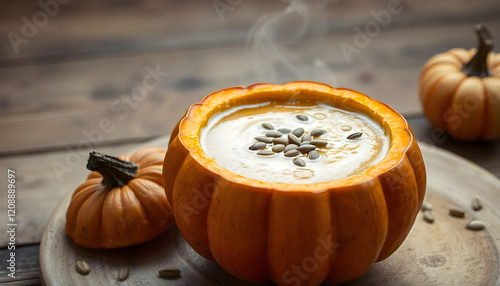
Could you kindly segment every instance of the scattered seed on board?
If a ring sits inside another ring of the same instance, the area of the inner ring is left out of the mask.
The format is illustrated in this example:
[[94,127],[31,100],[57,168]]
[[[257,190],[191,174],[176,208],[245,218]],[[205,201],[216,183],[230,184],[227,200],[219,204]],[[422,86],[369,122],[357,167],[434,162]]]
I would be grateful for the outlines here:
[[78,260],[75,266],[75,267],[78,272],[83,275],[85,275],[89,274],[90,270],[90,267],[87,262]]
[[422,211],[431,210],[432,210],[432,205],[429,203],[425,201],[424,201],[421,208]]
[[316,147],[316,146],[309,144],[304,144],[300,146],[299,146],[298,150],[303,153],[307,153],[317,148]]
[[466,228],[470,230],[474,230],[476,231],[481,230],[485,228],[485,226],[483,222],[479,220],[473,220],[467,224],[466,227]]
[[292,161],[294,164],[300,167],[305,167],[306,163],[302,159],[298,158],[294,158]]
[[294,145],[300,146],[301,143],[297,136],[291,133],[288,134],[288,139],[290,144],[296,144]]
[[449,214],[454,217],[461,218],[463,218],[465,215],[465,213],[463,209],[456,207],[449,209]]
[[300,114],[295,116],[297,117],[296,118],[301,121],[308,121],[308,117],[305,115]]
[[257,155],[266,156],[274,155],[276,153],[270,150],[259,150],[261,151],[257,152]]
[[274,128],[272,124],[268,123],[262,123],[262,127],[269,130],[274,130]]
[[316,137],[320,136],[326,133],[326,130],[322,129],[315,129],[311,131],[311,136]]
[[179,269],[173,268],[164,268],[166,269],[159,270],[159,274],[161,277],[168,278],[174,278],[179,276],[181,271]]
[[364,134],[361,132],[356,132],[354,133],[353,133],[347,137],[347,139],[352,140],[359,138]]
[[117,279],[120,281],[123,281],[127,279],[129,275],[129,269],[128,267],[124,267],[122,268],[118,271],[118,275]]
[[282,133],[277,131],[270,131],[265,134],[268,138],[269,137],[277,138],[282,136]]
[[276,153],[278,153],[284,150],[286,146],[283,144],[276,144],[278,145],[274,145],[272,148],[272,151]]
[[309,152],[308,157],[308,159],[313,160],[315,160],[319,158],[320,156],[320,155],[316,150],[312,150],[314,151]]
[[425,210],[423,213],[424,220],[430,223],[433,223],[434,221],[434,216],[431,210]]
[[297,148],[300,146],[293,144],[289,144],[285,147],[284,151],[285,153],[291,150],[299,149]]
[[256,139],[254,140],[260,141],[258,142],[271,143],[273,142],[273,138],[271,137],[262,136],[258,136],[254,138]]
[[312,140],[309,144],[313,145],[319,148],[324,147],[329,143],[327,141],[319,140]]
[[249,147],[249,149],[254,151],[264,149],[266,146],[267,145],[263,142],[257,142],[253,144]]
[[482,209],[482,204],[478,198],[474,198],[476,199],[473,199],[472,204],[472,208],[474,211],[478,211]]
[[281,144],[288,145],[289,142],[287,138],[274,138],[272,141],[272,143],[277,144]]
[[293,136],[294,135],[299,138],[304,134],[304,129],[302,128],[298,128],[292,131]]
[[288,151],[283,155],[286,157],[295,157],[299,155],[300,155],[300,151],[299,151],[295,149],[293,150]]
[[310,142],[312,139],[311,135],[306,133],[301,137],[301,141],[304,142]]
[[281,128],[277,130],[283,134],[287,134],[291,132],[293,130],[286,128]]

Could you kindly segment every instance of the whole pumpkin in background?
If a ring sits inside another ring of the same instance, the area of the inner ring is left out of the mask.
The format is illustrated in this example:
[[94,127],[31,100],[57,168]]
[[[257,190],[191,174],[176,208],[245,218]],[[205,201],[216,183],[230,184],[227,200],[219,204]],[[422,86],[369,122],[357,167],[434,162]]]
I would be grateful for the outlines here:
[[[369,269],[372,264],[388,257],[401,245],[412,227],[425,195],[426,181],[425,169],[420,150],[406,121],[396,112],[387,106],[360,93],[345,89],[335,89],[327,85],[310,82],[295,82],[282,85],[258,84],[247,88],[239,87],[226,89],[210,94],[199,103],[192,105],[172,133],[164,164],[163,172],[167,196],[172,205],[177,225],[182,235],[196,252],[208,259],[214,260],[225,270],[237,278],[253,282],[275,281],[278,285],[317,285],[324,281],[339,283],[359,277]],[[364,172],[353,177],[316,184],[293,184],[264,182],[243,177],[220,167],[215,160],[207,155],[200,146],[200,132],[212,114],[235,106],[263,102],[301,102],[322,102],[365,113],[386,129],[391,139],[391,147],[384,159]],[[297,274],[297,268],[301,269],[303,275]]]
[[424,66],[420,76],[419,85],[419,93],[425,114],[428,119],[434,127],[443,129],[455,139],[466,141],[481,140],[492,140],[500,138],[500,55],[489,51],[493,48],[492,36],[485,25],[478,25],[475,30],[479,38],[479,44],[477,49],[468,50],[456,48],[432,57]]
[[73,195],[66,216],[66,232],[73,240],[78,245],[89,248],[114,248],[130,246],[150,240],[158,235],[174,223],[174,217],[163,187],[162,170],[163,161],[166,151],[158,147],[146,147],[139,150],[132,155],[128,154],[121,155],[117,158],[93,151],[91,152],[87,167],[92,171],[85,182],[78,186]]

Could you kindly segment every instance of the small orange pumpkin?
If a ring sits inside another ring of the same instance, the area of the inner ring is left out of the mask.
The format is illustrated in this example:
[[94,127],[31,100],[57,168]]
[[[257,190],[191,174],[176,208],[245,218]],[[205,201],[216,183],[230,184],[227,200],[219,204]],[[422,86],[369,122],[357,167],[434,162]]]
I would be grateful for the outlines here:
[[475,30],[479,38],[479,44],[477,50],[453,49],[433,57],[425,64],[421,73],[419,83],[419,93],[425,114],[433,126],[449,133],[453,138],[466,141],[481,140],[492,140],[500,138],[500,55],[489,51],[494,47],[491,35],[485,25],[478,25]]
[[162,176],[162,163],[166,151],[158,147],[146,147],[139,150],[132,155],[128,154],[121,155],[117,158],[94,151],[90,153],[87,168],[92,171],[85,182],[78,186],[73,195],[66,216],[66,232],[78,245],[89,248],[114,248],[130,246],[151,240],[174,223],[173,213],[164,191]]
[[[294,82],[281,85],[263,84],[225,89],[208,95],[199,103],[192,105],[172,133],[164,164],[164,183],[167,196],[172,205],[178,228],[185,239],[200,255],[215,261],[228,272],[238,278],[254,282],[274,281],[280,285],[317,285],[324,281],[339,283],[359,277],[374,263],[390,256],[402,243],[411,229],[424,198],[426,183],[425,169],[420,150],[405,119],[389,107],[362,94],[348,89],[335,89],[327,85],[310,82]],[[264,102],[302,102],[321,102],[361,112],[371,117],[387,130],[391,139],[390,149],[384,159],[364,172],[353,177],[321,183],[311,184],[270,183],[243,177],[223,168],[204,152],[200,145],[200,132],[210,117],[217,112],[236,106]]]

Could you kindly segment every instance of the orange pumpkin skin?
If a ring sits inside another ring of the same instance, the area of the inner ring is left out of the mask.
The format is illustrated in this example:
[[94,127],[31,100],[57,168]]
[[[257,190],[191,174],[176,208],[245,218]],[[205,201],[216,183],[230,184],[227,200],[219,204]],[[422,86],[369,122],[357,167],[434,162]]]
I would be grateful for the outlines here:
[[78,245],[89,248],[116,248],[129,246],[141,243],[154,238],[174,223],[173,213],[164,191],[162,176],[162,165],[166,150],[156,147],[145,147],[132,154],[119,155],[119,159],[137,164],[138,168],[136,177],[123,186],[109,189],[103,184],[103,176],[98,172],[92,171],[85,182],[78,186],[73,195],[66,216],[66,232]]
[[[494,140],[500,138],[500,55],[489,51],[491,47],[491,39],[481,39],[485,35],[478,34],[480,38],[480,44],[478,49],[465,50],[457,48],[434,56],[423,67],[419,81],[419,95],[426,116],[434,127],[444,130],[453,138],[464,141],[483,140]],[[479,26],[479,33],[486,28]],[[470,65],[470,71],[463,69]]]
[[[327,85],[310,82],[293,82],[282,85],[258,84],[246,88],[240,87],[226,89],[210,94],[199,103],[192,105],[172,135],[164,163],[164,183],[167,196],[172,205],[178,228],[188,243],[201,255],[216,262],[229,273],[240,279],[255,282],[273,281],[280,285],[317,285],[324,281],[340,283],[359,277],[369,269],[372,264],[388,257],[400,246],[410,230],[421,206],[425,193],[426,180],[425,169],[420,150],[405,120],[391,108],[360,93],[345,89],[335,89]],[[324,102],[357,110],[369,115],[386,128],[391,136],[391,148],[383,161],[357,176],[329,182],[313,184],[292,184],[263,182],[246,178],[223,169],[200,148],[199,132],[211,115],[232,106],[259,102],[288,100],[298,101],[305,100]]]

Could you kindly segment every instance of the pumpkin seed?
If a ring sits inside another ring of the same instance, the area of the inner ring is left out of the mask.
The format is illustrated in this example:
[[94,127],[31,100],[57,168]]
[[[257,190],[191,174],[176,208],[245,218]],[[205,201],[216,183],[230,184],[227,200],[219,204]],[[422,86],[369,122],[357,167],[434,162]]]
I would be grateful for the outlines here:
[[270,131],[265,134],[268,137],[278,138],[282,136],[282,133],[281,133],[277,131]]
[[75,267],[78,272],[83,275],[85,275],[89,274],[90,270],[90,267],[87,262],[78,260],[75,266]]
[[296,144],[294,145],[300,146],[301,143],[297,136],[291,133],[288,134],[288,139],[290,144]]
[[356,132],[354,133],[353,133],[347,137],[347,139],[352,140],[359,138],[364,134],[361,132]]
[[287,134],[291,132],[293,130],[286,128],[281,128],[277,130],[283,134]]
[[254,138],[256,139],[254,140],[260,141],[258,142],[271,143],[273,142],[273,138],[268,137],[264,136],[258,136]]
[[278,145],[274,145],[272,148],[272,151],[276,153],[278,153],[284,150],[286,146],[283,144],[276,144]]
[[263,123],[261,124],[263,128],[270,130],[274,130],[274,128],[272,124],[268,123]]
[[289,142],[287,138],[275,138],[271,141],[275,144],[279,144],[288,145]]
[[310,142],[312,139],[310,134],[305,133],[301,138],[301,141],[304,142]]
[[299,138],[304,134],[304,129],[302,128],[298,128],[292,131],[293,136],[294,135]]
[[472,207],[474,211],[478,211],[482,209],[482,204],[478,198],[475,198],[472,202]]
[[276,154],[273,151],[269,150],[259,150],[261,151],[257,152],[257,155],[268,156]]
[[466,228],[470,230],[474,230],[476,231],[481,230],[485,228],[485,226],[483,222],[479,220],[473,220],[467,224],[466,227]]
[[308,121],[308,117],[305,115],[300,114],[295,116],[297,117],[296,118],[301,121]]
[[308,153],[308,159],[313,160],[315,160],[319,158],[320,156],[320,154],[315,150],[314,150]]
[[295,157],[299,155],[300,153],[300,151],[296,150],[295,148],[294,150],[290,150],[285,153],[284,156],[287,157]]
[[329,143],[327,141],[319,140],[312,140],[309,144],[313,145],[319,148],[324,147]]
[[311,131],[311,136],[316,137],[320,136],[326,133],[326,130],[322,129],[315,129]]
[[249,147],[249,149],[254,151],[264,149],[266,146],[267,145],[263,142],[257,142],[253,144]]
[[421,208],[422,211],[431,210],[432,210],[432,205],[429,203],[425,201],[424,201]]
[[124,267],[119,270],[117,279],[120,281],[123,281],[127,279],[129,275],[129,271],[128,267]]
[[294,144],[289,144],[285,147],[284,151],[285,153],[291,150],[299,149],[297,148],[300,147]]
[[161,277],[168,278],[174,278],[179,276],[181,272],[179,269],[173,268],[164,268],[166,269],[159,270],[159,274]]
[[424,220],[428,222],[429,223],[433,223],[434,221],[434,216],[431,210],[425,210],[423,213]]
[[305,167],[306,163],[302,159],[298,158],[294,158],[292,161],[294,164],[300,167]]
[[463,218],[465,215],[465,213],[463,209],[456,207],[449,209],[449,214],[454,217],[461,218]]
[[309,144],[304,144],[300,146],[299,146],[298,150],[303,153],[307,153],[317,148],[316,147],[316,146]]

